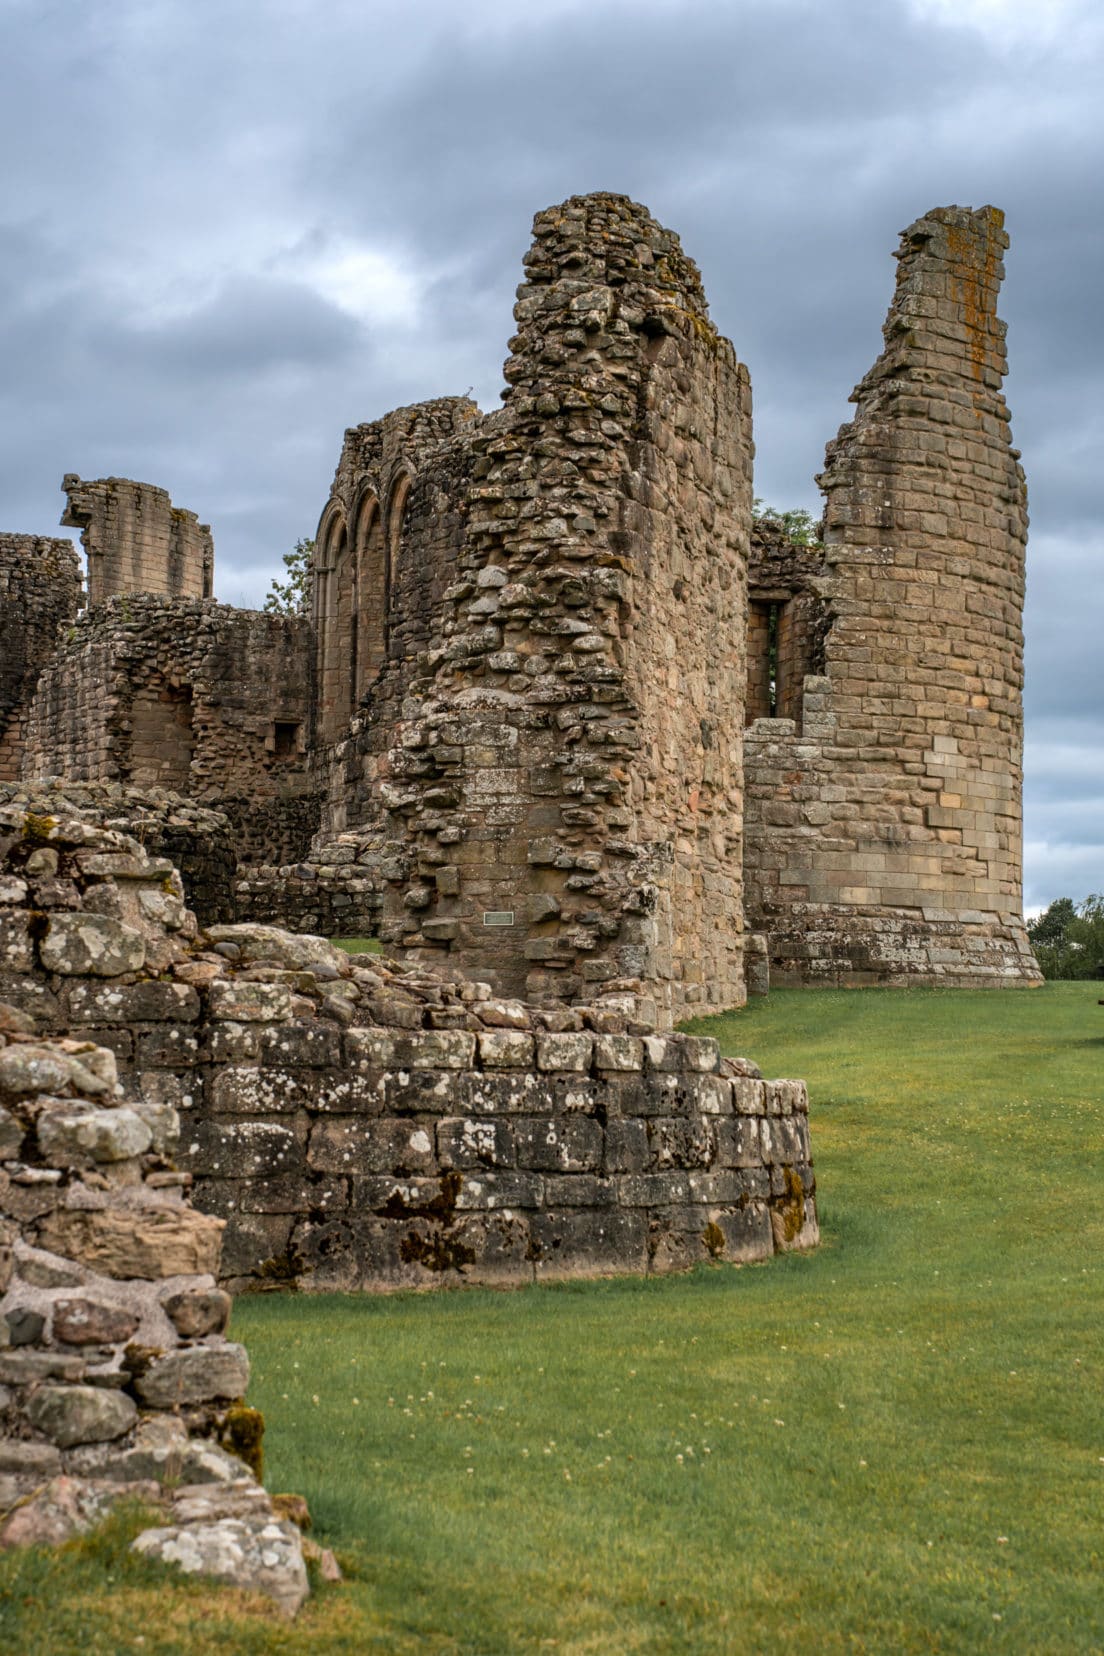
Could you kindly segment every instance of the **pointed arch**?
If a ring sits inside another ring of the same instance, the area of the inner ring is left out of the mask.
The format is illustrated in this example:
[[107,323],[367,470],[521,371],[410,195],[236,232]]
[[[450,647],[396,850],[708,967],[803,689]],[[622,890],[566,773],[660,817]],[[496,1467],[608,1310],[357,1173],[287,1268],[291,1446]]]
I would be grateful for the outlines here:
[[384,663],[387,651],[387,616],[390,582],[390,563],[379,501],[374,489],[366,489],[357,504],[354,516],[354,532],[356,587],[356,700],[360,699]]
[[403,468],[393,479],[388,493],[386,519],[386,534],[389,598],[391,582],[394,578],[394,573],[400,566],[400,557],[404,523],[410,495],[414,481],[414,475]]
[[354,565],[344,507],[340,501],[331,501],[323,514],[316,539],[318,550],[315,567],[313,606],[317,640],[318,696],[322,741],[329,742],[340,739],[352,713],[355,686]]

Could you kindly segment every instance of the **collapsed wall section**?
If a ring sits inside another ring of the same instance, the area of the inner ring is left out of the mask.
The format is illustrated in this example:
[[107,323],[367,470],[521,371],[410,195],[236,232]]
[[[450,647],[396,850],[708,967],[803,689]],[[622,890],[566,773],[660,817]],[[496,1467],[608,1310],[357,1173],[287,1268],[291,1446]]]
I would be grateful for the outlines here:
[[248,862],[285,862],[304,853],[318,822],[318,799],[308,768],[311,666],[309,626],[305,619],[238,610],[210,601],[135,594],[112,598],[84,612],[41,675],[27,726],[24,776],[61,776],[76,782],[123,782],[217,806],[234,824],[239,858]]
[[56,647],[60,626],[75,619],[81,602],[80,563],[69,540],[5,533],[0,535],[0,781],[20,776],[25,742],[25,720],[38,679]]
[[827,498],[821,568],[806,572],[826,625],[799,700],[750,725],[745,736],[748,915],[751,929],[768,933],[775,982],[1028,984],[1040,981],[1023,926],[1021,885],[1022,625],[1027,493],[1001,390],[1006,332],[995,311],[1007,238],[999,211],[937,208],[904,231],[883,354],[853,394],[858,413],[829,446],[821,482]]
[[[479,419],[467,404],[447,441],[411,463],[401,530],[383,540],[391,548],[389,630],[381,665],[365,688],[326,828],[360,831],[359,865],[374,869],[382,892],[382,937],[410,959],[444,959],[510,993],[570,1002],[604,990],[637,992],[664,1020],[743,1002],[739,732],[743,723],[746,533],[750,512],[750,395],[746,372],[710,323],[698,273],[674,236],[623,196],[592,195],[538,214],[518,302],[502,412]],[[403,637],[400,604],[407,547],[424,547],[416,624]],[[387,443],[387,425],[365,429],[362,494],[371,501],[392,485],[370,446]],[[353,512],[352,483],[339,472],[340,546]]]
[[96,605],[116,594],[156,594],[170,597],[211,598],[213,588],[213,544],[209,526],[199,523],[196,514],[174,506],[167,492],[158,486],[117,478],[82,480],[75,474],[66,474],[62,486],[68,500],[61,523],[79,528],[87,559],[89,604]]

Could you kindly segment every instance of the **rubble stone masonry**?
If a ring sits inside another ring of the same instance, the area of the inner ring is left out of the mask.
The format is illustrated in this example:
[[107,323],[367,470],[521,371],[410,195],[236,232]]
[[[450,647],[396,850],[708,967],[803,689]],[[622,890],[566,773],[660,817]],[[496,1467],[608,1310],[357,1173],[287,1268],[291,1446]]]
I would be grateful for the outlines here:
[[995,312],[1007,238],[997,209],[939,208],[912,224],[902,235],[895,297],[884,328],[885,351],[852,396],[858,412],[829,446],[821,483],[827,498],[819,569],[809,548],[795,548],[788,572],[777,548],[762,548],[751,573],[765,601],[801,605],[805,634],[787,661],[784,612],[778,615],[776,718],[760,718],[745,731],[748,928],[768,934],[773,981],[853,984],[923,980],[983,985],[1039,982],[1021,910],[1022,605],[1027,524],[1025,483],[1001,390],[1005,331]]
[[320,531],[316,602],[323,734],[341,732],[355,685],[362,708],[334,756],[328,830],[361,830],[360,864],[378,870],[384,941],[410,959],[443,958],[512,994],[572,1001],[608,985],[636,988],[665,1020],[742,1003],[741,768],[751,456],[749,377],[709,320],[698,272],[673,236],[625,197],[594,194],[539,213],[518,299],[503,411],[485,418],[467,401],[426,404],[349,433]]
[[15,534],[0,534],[0,781],[18,778],[23,761],[25,720],[39,675],[54,654],[60,626],[75,620],[81,599],[80,564],[68,540]]
[[72,627],[41,676],[27,729],[24,775],[103,783],[124,783],[183,795],[227,813],[236,831],[238,852],[243,861],[282,863],[305,852],[318,821],[318,800],[308,764],[311,659],[306,619],[240,610],[208,600],[123,594],[89,608]]

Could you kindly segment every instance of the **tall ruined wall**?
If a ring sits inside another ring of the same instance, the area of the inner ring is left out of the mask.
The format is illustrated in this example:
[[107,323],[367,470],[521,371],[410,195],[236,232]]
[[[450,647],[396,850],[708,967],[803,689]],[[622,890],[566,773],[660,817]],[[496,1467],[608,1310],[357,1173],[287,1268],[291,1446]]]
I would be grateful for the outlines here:
[[[626,198],[596,194],[538,214],[518,302],[502,412],[480,419],[469,404],[431,405],[391,417],[412,424],[448,407],[452,428],[430,452],[409,441],[401,459],[387,460],[388,422],[351,434],[322,530],[328,568],[348,545],[372,544],[371,503],[360,534],[353,491],[382,502],[404,470],[401,522],[390,505],[381,541],[390,559],[384,642],[356,652],[362,707],[340,757],[327,828],[362,828],[383,885],[383,937],[416,959],[443,956],[508,992],[571,1000],[610,984],[642,991],[664,1018],[743,1002],[739,734],[743,721],[746,531],[751,511],[748,377],[710,323],[697,271],[672,235]],[[348,632],[338,629],[338,654],[349,660]]]
[[152,485],[113,477],[89,482],[67,473],[62,486],[68,498],[62,524],[79,528],[87,556],[89,604],[96,605],[114,594],[157,594],[174,597],[210,598],[213,579],[213,545],[209,526],[199,523],[195,513],[174,507],[166,490]]
[[309,626],[305,620],[234,609],[206,600],[130,595],[113,598],[83,613],[41,677],[27,726],[26,776],[60,776],[71,781],[122,782],[177,793],[225,812],[235,828],[242,861],[286,862],[305,852],[318,821],[318,804],[307,762],[311,670]]
[[998,210],[936,209],[903,232],[895,297],[884,328],[885,351],[853,395],[857,415],[828,447],[825,472],[826,516],[821,570],[804,570],[805,588],[820,604],[821,642],[792,719],[761,719],[746,731],[747,817],[746,866],[749,927],[769,934],[774,981],[862,983],[938,979],[965,984],[1038,982],[1022,919],[1021,871],[1022,637],[1026,491],[1001,390],[1006,333],[995,312],[1007,238]]
[[69,540],[5,533],[0,535],[0,781],[19,777],[22,760],[25,718],[39,675],[55,649],[60,625],[75,619],[82,598],[79,561]]

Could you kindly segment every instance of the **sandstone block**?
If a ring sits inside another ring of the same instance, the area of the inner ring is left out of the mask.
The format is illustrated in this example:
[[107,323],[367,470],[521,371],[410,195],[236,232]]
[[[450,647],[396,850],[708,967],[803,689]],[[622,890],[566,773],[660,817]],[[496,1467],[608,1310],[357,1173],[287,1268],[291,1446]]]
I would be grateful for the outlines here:
[[26,1404],[26,1412],[33,1425],[60,1448],[68,1448],[78,1444],[112,1440],[124,1434],[137,1420],[137,1407],[132,1399],[116,1389],[73,1385],[69,1386],[41,1385]]
[[99,986],[75,984],[69,988],[67,1003],[71,1023],[103,1025],[157,1022],[193,1022],[199,1017],[199,998],[195,988],[185,984],[158,980],[124,985]]
[[232,1302],[230,1296],[220,1288],[186,1290],[172,1294],[160,1302],[181,1337],[187,1339],[201,1338],[206,1335],[223,1333],[229,1320]]
[[25,1135],[25,1129],[18,1119],[2,1106],[0,1106],[0,1162],[15,1159],[19,1156]]
[[224,1222],[184,1207],[141,1210],[58,1210],[46,1217],[39,1226],[39,1241],[43,1247],[84,1264],[105,1275],[123,1279],[156,1279],[164,1276],[217,1274]]
[[309,1587],[299,1531],[288,1521],[261,1517],[232,1519],[145,1530],[132,1544],[132,1550],[178,1568],[187,1575],[206,1575],[232,1583],[237,1587],[267,1594],[287,1616],[293,1616],[308,1595]]
[[234,1399],[244,1395],[249,1380],[249,1363],[244,1347],[233,1343],[210,1346],[199,1345],[182,1348],[155,1360],[135,1381],[135,1387],[142,1400],[151,1407],[168,1409],[218,1398]]
[[22,1043],[0,1049],[0,1093],[12,1097],[64,1091],[70,1083],[71,1067],[68,1058],[62,1053],[48,1047]]
[[209,993],[209,1016],[214,1021],[277,1023],[290,1019],[292,1012],[292,991],[284,984],[220,979],[212,984]]
[[126,1107],[104,1109],[77,1099],[73,1102],[46,1100],[37,1121],[37,1137],[40,1150],[46,1160],[57,1167],[77,1167],[95,1163],[113,1163],[141,1155],[151,1146],[152,1130],[136,1112]]
[[639,1071],[643,1066],[644,1049],[641,1038],[620,1034],[599,1034],[594,1037],[594,1067],[600,1071]]
[[537,1039],[537,1064],[541,1071],[566,1071],[584,1073],[589,1071],[594,1051],[594,1037],[585,1031],[541,1034]]
[[533,1035],[518,1029],[503,1028],[481,1033],[478,1037],[478,1046],[480,1061],[485,1068],[525,1069],[533,1067],[535,1044]]
[[52,1332],[55,1339],[71,1345],[100,1344],[114,1344],[128,1340],[139,1326],[139,1316],[126,1308],[89,1297],[66,1297],[55,1300],[53,1306]]
[[42,963],[46,970],[64,975],[85,975],[109,977],[142,970],[146,957],[146,943],[141,933],[118,919],[96,914],[55,912],[51,915],[46,935],[39,946]]

